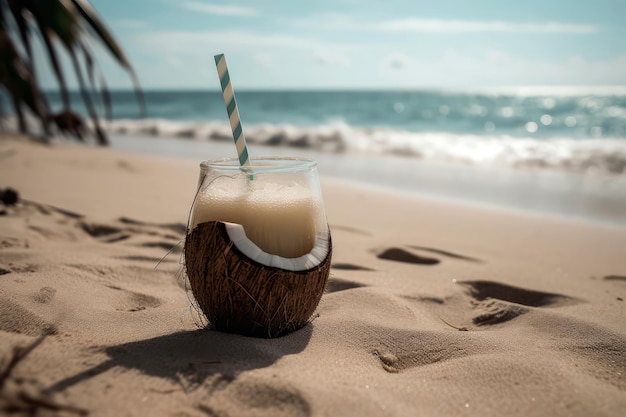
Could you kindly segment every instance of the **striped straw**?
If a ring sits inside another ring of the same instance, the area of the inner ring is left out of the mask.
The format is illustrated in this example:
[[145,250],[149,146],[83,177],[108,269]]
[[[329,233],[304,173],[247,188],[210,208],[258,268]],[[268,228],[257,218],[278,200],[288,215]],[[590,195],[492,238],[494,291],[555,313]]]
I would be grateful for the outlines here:
[[215,61],[223,95],[224,101],[227,111],[237,151],[240,164],[242,166],[250,165],[246,143],[241,124],[240,118],[234,93],[230,80],[229,74],[224,54],[219,54],[214,56]]

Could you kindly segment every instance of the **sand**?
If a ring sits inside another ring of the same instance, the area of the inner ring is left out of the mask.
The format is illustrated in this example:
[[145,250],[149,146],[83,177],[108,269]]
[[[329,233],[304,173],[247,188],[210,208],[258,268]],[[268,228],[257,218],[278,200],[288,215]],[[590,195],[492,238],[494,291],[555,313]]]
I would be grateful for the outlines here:
[[[0,188],[11,187],[21,193],[19,204],[0,208],[0,413],[118,416],[437,416],[621,415],[626,407],[626,229],[598,223],[505,211],[400,195],[327,178],[321,182],[335,247],[330,281],[311,324],[285,337],[270,340],[243,337],[200,328],[180,271],[181,242],[198,175],[197,162],[153,157],[64,143],[44,146],[16,137],[0,138]],[[171,247],[175,249],[154,269]]]

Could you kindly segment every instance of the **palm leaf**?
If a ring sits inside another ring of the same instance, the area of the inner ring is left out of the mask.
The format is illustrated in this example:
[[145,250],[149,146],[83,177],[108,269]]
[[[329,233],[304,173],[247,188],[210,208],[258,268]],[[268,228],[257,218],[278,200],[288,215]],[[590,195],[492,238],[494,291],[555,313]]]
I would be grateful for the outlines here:
[[11,0],[7,0],[14,17],[19,22],[18,26],[28,26],[24,20],[26,15],[31,15],[34,19],[42,39],[55,76],[59,85],[65,111],[69,111],[71,103],[65,77],[61,68],[57,52],[54,47],[52,37],[56,38],[68,49],[72,47],[78,34],[77,28],[78,24],[76,13],[67,8],[64,1]]
[[111,98],[104,76],[101,75],[100,78],[101,92],[101,96],[103,101],[105,112],[105,116],[110,122],[112,119],[112,111]]
[[19,30],[21,40],[24,46],[28,56],[30,64],[32,69],[33,58],[32,49],[30,41],[30,35],[28,23],[25,19],[25,15],[23,12],[23,7],[21,7],[21,4],[15,1],[9,1],[9,7],[11,11],[13,18],[17,25]]
[[42,121],[44,132],[48,132],[47,126],[44,119],[47,113],[47,106],[38,86],[30,65],[22,59],[11,40],[6,29],[7,25],[6,16],[4,7],[0,4],[0,85],[4,86],[11,96],[12,101],[18,120],[20,132],[27,133],[27,127],[22,109],[23,104],[28,108]]
[[124,53],[90,4],[83,0],[72,0],[72,2],[84,20],[87,24],[87,29],[106,46],[112,55],[116,58],[118,63],[124,67],[129,74],[133,83],[135,93],[141,109],[142,114],[146,114],[145,105],[145,101],[140,86],[139,81],[136,75]]
[[[82,98],[88,113],[93,122],[94,130],[98,143],[104,144],[108,142],[105,134],[100,126],[98,114],[93,98],[100,97],[107,117],[111,119],[111,101],[104,77],[95,61],[87,40],[86,34],[102,45],[127,72],[131,78],[142,113],[145,115],[145,104],[138,79],[126,56],[87,0],[0,0],[0,28],[4,37],[0,37],[0,85],[4,86],[12,96],[18,118],[23,122],[22,105],[30,108],[44,123],[44,129],[47,133],[47,121],[54,121],[60,130],[72,134],[81,140],[84,127],[81,117],[70,110],[71,101],[65,75],[60,64],[58,44],[69,54],[79,86]],[[41,37],[61,94],[64,110],[56,115],[50,115],[44,97],[37,84],[34,74],[34,60],[31,44],[32,38],[36,33]],[[7,17],[7,8],[17,28],[15,37],[9,36]],[[27,60],[21,58],[13,43],[19,41],[26,52]],[[99,88],[99,94],[92,94]]]
[[69,111],[71,104],[70,96],[65,79],[65,77],[60,65],[56,50],[49,35],[47,31],[43,31],[41,35],[45,47],[52,67],[55,75],[58,82],[61,95],[63,102],[64,110]]
[[115,57],[119,64],[123,66],[127,70],[132,72],[132,69],[124,53],[100,19],[90,4],[82,0],[72,0],[73,5],[88,25],[87,29],[91,31],[109,50],[111,54]]
[[95,63],[89,47],[87,43],[83,39],[79,38],[78,41],[81,48],[85,63],[85,65],[88,75],[91,89],[95,90],[97,89],[95,75],[96,69],[98,72],[98,79],[100,86],[100,97],[104,106],[105,116],[106,119],[111,120],[112,116],[111,101],[110,96],[105,79],[98,67]]
[[3,65],[0,71],[0,85],[4,86],[10,94],[18,120],[21,133],[27,133],[27,129],[25,119],[22,110],[23,104],[27,107],[42,121],[44,131],[47,132],[47,126],[45,122],[45,118],[47,114],[47,107],[38,87],[25,62],[24,63],[16,53],[10,60],[8,65]]
[[52,1],[48,0],[42,1],[40,0],[28,1],[28,10],[34,17],[43,35],[44,31],[49,37],[52,33],[67,48],[71,48],[79,35],[80,27],[78,20],[78,16],[72,5],[65,0]]
[[70,55],[79,84],[81,95],[94,125],[94,130],[96,134],[97,140],[100,145],[107,145],[109,141],[99,125],[99,119],[83,77],[79,62],[76,53],[74,49],[70,49]]

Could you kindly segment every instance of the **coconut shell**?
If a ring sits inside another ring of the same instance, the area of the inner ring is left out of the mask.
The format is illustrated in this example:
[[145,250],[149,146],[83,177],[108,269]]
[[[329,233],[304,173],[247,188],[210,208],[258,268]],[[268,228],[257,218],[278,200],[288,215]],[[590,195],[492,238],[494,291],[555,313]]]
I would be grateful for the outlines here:
[[184,251],[186,270],[194,297],[210,323],[217,330],[249,336],[268,338],[278,337],[301,328],[308,323],[316,308],[324,291],[330,269],[332,250],[332,244],[329,237],[329,248],[327,256],[318,266],[305,271],[290,271],[260,264],[243,255],[231,241],[223,222],[212,221],[197,225],[186,237]]

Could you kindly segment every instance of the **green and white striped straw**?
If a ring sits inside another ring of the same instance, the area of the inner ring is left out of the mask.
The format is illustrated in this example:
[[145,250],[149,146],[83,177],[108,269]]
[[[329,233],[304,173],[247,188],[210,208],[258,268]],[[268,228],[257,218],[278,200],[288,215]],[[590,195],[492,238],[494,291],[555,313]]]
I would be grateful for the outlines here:
[[227,111],[238,155],[239,161],[241,166],[249,166],[250,164],[246,142],[243,132],[237,105],[228,70],[224,54],[219,54],[214,56],[215,61],[223,95],[224,101]]

